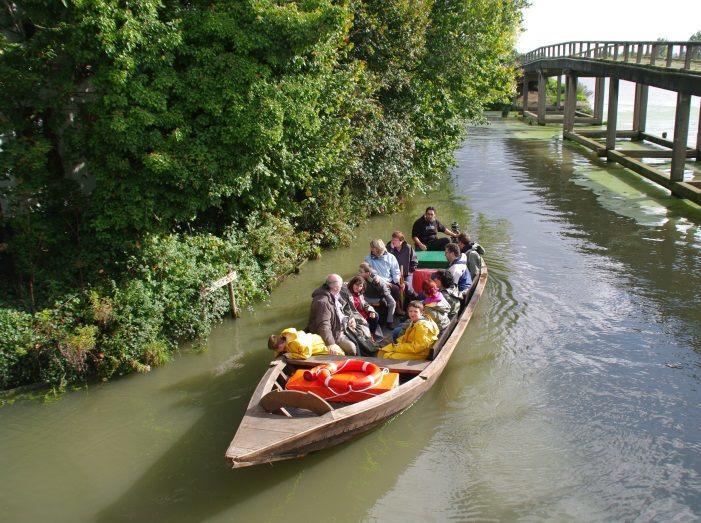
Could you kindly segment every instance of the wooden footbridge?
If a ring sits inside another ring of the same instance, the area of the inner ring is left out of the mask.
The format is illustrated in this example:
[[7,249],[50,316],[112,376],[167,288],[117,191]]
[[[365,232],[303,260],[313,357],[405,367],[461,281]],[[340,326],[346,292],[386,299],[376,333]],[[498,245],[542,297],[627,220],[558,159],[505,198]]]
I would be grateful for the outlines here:
[[[597,155],[618,163],[670,190],[673,194],[690,199],[701,205],[701,182],[684,178],[687,159],[701,161],[701,114],[694,148],[688,148],[689,122],[692,96],[701,96],[701,42],[621,41],[573,41],[542,47],[520,56],[521,78],[522,115],[542,125],[551,122],[561,122],[563,126],[563,138],[578,142],[594,151]],[[673,140],[646,133],[646,117],[648,102],[648,90],[650,86],[676,92],[677,96]],[[619,80],[634,82],[636,86],[632,129],[617,129]],[[578,78],[595,77],[593,115],[577,110],[576,101]],[[546,85],[548,77],[558,77],[555,105],[547,105]],[[536,113],[530,111],[528,102],[529,84],[536,81],[538,86]],[[671,158],[671,168],[663,170],[643,162],[644,158]],[[616,139],[630,139],[651,146],[617,150]],[[609,78],[608,109],[605,122],[603,112],[605,81]],[[605,129],[577,129],[576,124],[593,125],[605,125]],[[565,79],[564,101],[560,99],[562,75]]]

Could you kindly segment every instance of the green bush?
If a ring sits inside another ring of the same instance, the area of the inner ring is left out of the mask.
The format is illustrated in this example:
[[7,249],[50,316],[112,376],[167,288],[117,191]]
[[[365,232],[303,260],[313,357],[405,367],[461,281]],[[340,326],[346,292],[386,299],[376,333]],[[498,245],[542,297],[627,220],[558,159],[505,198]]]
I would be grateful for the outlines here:
[[235,285],[241,306],[262,297],[303,259],[352,240],[355,226],[372,214],[393,211],[414,194],[430,189],[447,176],[468,122],[480,120],[485,106],[507,100],[514,90],[513,45],[525,0],[467,0],[459,2],[384,0],[329,0],[230,2],[216,0],[183,2],[131,1],[128,7],[104,2],[57,2],[16,0],[0,11],[0,189],[3,202],[0,261],[0,332],[0,388],[41,380],[56,385],[147,370],[166,361],[180,340],[201,340],[228,309],[225,291],[202,294],[202,286],[234,269],[240,275]]
[[35,338],[35,333],[32,327],[32,315],[24,312],[4,308],[0,308],[0,389],[6,389],[17,385],[26,380],[26,374],[20,364],[26,359],[29,352],[34,348]]

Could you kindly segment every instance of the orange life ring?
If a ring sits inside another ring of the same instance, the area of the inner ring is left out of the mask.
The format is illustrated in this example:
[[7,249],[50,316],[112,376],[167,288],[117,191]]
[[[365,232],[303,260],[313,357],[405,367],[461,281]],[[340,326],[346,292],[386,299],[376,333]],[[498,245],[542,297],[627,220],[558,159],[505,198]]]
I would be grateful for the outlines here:
[[[373,387],[382,377],[384,373],[380,367],[373,363],[361,360],[353,359],[349,359],[338,363],[328,363],[317,366],[309,370],[305,371],[304,376],[305,380],[310,381],[316,380],[321,382],[327,387],[345,392],[356,391]],[[350,380],[346,379],[338,379],[333,376],[344,371],[351,372],[364,372],[365,376],[360,376]]]

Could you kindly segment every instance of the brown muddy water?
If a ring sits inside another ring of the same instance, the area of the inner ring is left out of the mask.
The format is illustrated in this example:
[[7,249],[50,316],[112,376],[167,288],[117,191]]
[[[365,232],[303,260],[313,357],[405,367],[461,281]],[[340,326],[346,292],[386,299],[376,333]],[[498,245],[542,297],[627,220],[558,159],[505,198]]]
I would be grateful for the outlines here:
[[[332,521],[553,520],[557,521],[666,520],[690,521],[701,517],[701,210],[614,165],[610,167],[560,139],[558,127],[537,128],[490,115],[490,126],[474,128],[457,156],[452,195],[417,200],[402,214],[373,220],[361,228],[353,247],[326,253],[276,289],[268,303],[257,303],[239,319],[216,327],[205,353],[182,351],[174,361],[146,375],[137,375],[67,394],[52,403],[21,400],[0,409],[0,520],[9,522],[58,521]],[[456,219],[486,247],[491,276],[486,292],[451,362],[436,386],[411,408],[382,427],[350,443],[294,461],[233,471],[226,470],[223,455],[270,356],[264,344],[267,335],[288,326],[304,326],[311,292],[329,271],[352,275],[371,238],[385,237],[395,228],[407,230],[429,200],[446,223]]]

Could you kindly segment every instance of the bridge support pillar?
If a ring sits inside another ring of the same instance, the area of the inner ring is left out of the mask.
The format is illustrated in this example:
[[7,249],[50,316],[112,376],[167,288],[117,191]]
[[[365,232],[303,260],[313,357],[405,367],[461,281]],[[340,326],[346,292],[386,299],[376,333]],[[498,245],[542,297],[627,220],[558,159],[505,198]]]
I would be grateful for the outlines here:
[[647,85],[636,83],[634,105],[633,126],[633,130],[642,133],[646,131],[646,120],[648,100],[648,91],[649,87]]
[[611,77],[609,83],[609,93],[608,106],[607,125],[606,150],[615,150],[618,105],[619,85],[619,79],[617,78]]
[[699,117],[696,145],[696,161],[697,161],[701,162],[701,108],[700,106]]
[[577,82],[578,80],[576,74],[567,71],[566,76],[566,90],[564,114],[563,136],[567,132],[573,132],[574,127],[576,108]]
[[525,113],[528,109],[528,78],[526,74],[524,72],[523,83],[523,93],[522,91],[523,100],[521,113],[522,117],[525,117]]
[[689,125],[691,95],[686,93],[678,92],[677,97],[674,132],[673,151],[670,179],[673,181],[683,181],[684,170],[686,159],[687,144]]
[[595,81],[594,100],[594,117],[598,122],[600,126],[603,122],[603,111],[605,91],[605,78],[601,77],[597,77]]
[[545,125],[546,103],[546,87],[547,79],[540,70],[538,73],[538,96],[537,117],[538,125]]
[[561,109],[561,101],[562,79],[562,75],[558,73],[557,79],[557,83],[556,102],[556,106],[555,106],[558,111]]

